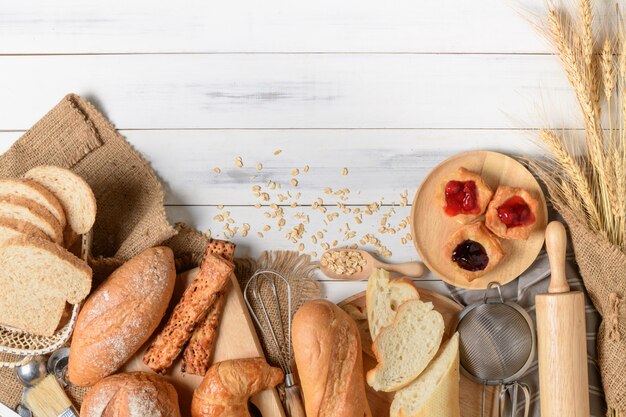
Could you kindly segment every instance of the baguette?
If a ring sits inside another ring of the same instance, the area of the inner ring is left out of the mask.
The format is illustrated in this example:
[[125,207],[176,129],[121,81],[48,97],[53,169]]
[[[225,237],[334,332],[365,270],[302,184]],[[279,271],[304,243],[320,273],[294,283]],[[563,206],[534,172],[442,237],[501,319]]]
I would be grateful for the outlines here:
[[[217,295],[206,316],[196,328],[183,354],[182,371],[186,373],[204,376],[210,367],[212,357],[217,339],[220,319],[226,300],[226,291],[221,291]],[[211,239],[206,252],[223,258],[230,262],[234,261],[235,244],[227,241]]]
[[144,363],[155,372],[164,372],[171,366],[182,350],[183,346],[188,342],[195,328],[205,316],[209,308],[215,301],[219,293],[223,291],[233,272],[234,267],[232,263],[214,255],[206,253],[198,274],[192,283],[185,291],[180,301],[176,306],[165,327],[154,340],[146,352],[143,359]]
[[154,247],[146,250],[130,260],[114,271],[89,297],[78,316],[70,349],[68,377],[73,384],[79,386],[90,386],[116,371],[138,351],[156,329],[165,313],[173,293],[176,277],[173,251],[166,247]]
[[293,350],[302,388],[307,417],[371,417],[371,412],[366,397],[363,376],[363,365],[360,335],[355,322],[346,312],[331,302],[324,300],[314,300],[306,303],[297,311],[293,318],[292,331]]

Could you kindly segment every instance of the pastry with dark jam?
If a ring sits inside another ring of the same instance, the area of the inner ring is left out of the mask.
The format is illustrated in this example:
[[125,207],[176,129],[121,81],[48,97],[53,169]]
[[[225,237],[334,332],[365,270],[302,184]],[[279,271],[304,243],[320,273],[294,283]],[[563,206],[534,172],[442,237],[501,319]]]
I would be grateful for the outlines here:
[[539,202],[526,189],[503,186],[499,186],[492,201],[489,204],[486,215],[486,226],[496,235],[504,239],[525,240],[529,237],[536,224]]
[[480,175],[461,167],[457,172],[447,177],[443,182],[438,199],[446,215],[453,218],[462,224],[466,224],[471,222],[479,217],[484,213],[493,194],[491,189],[484,181]]
[[465,278],[470,282],[495,268],[505,255],[497,238],[491,234],[482,222],[478,222],[462,227],[453,234],[447,243],[444,249],[444,254],[453,265],[460,273]]

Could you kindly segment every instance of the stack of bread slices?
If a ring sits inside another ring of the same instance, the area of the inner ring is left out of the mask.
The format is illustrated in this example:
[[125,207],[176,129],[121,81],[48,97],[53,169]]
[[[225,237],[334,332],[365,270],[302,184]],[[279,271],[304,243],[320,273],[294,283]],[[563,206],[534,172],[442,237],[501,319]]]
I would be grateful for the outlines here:
[[375,269],[369,279],[366,300],[368,321],[373,343],[372,349],[378,362],[377,366],[367,373],[367,383],[376,390],[395,393],[390,412],[390,417],[423,417],[436,416],[459,417],[459,349],[458,334],[454,335],[445,345],[441,346],[444,330],[444,322],[441,314],[433,309],[432,303],[421,301],[417,289],[409,279],[390,279],[388,272],[382,269]]
[[96,199],[90,187],[81,177],[66,169],[53,166],[41,166],[31,169],[20,179],[0,179],[0,324],[36,335],[47,336],[53,335],[60,323],[67,303],[74,304],[81,302],[90,293],[92,272],[87,263],[74,255],[67,249],[76,241],[79,235],[87,233],[93,226],[96,216]]

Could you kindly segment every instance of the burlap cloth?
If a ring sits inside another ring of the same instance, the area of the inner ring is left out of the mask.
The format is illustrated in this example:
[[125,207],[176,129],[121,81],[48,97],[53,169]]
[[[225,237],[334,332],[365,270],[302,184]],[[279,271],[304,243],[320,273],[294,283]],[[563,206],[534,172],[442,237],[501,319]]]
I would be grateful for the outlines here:
[[[72,94],[66,97],[19,139],[0,159],[0,178],[20,176],[33,167],[40,165],[55,165],[70,169],[85,179],[91,185],[97,200],[97,217],[94,227],[93,252],[94,285],[118,266],[147,248],[161,244],[169,245],[175,251],[178,271],[195,266],[206,248],[208,241],[203,235],[181,224],[174,226],[167,219],[164,208],[164,194],[160,181],[145,159],[120,135],[106,118],[92,105],[80,97]],[[22,389],[12,370],[0,368],[0,402],[14,408],[18,404]],[[79,405],[85,390],[70,388],[70,394]]]
[[584,225],[575,220],[574,215],[566,209],[561,208],[561,212],[570,229],[576,258],[586,289],[592,302],[602,317],[597,337],[598,361],[602,377],[603,387],[609,412],[617,411],[626,416],[626,254],[617,247],[590,230]]

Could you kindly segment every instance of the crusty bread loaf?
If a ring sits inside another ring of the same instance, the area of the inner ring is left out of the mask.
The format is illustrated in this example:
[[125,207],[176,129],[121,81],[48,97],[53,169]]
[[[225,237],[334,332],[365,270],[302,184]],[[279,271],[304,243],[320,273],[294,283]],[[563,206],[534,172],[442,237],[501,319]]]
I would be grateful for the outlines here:
[[185,291],[181,299],[174,309],[166,325],[150,345],[143,358],[145,364],[156,372],[163,372],[171,366],[182,350],[183,346],[188,342],[195,328],[206,315],[210,307],[229,281],[234,269],[234,265],[222,258],[206,253],[198,273],[191,284]]
[[0,196],[11,196],[27,198],[36,202],[50,211],[60,224],[63,229],[66,224],[66,217],[62,205],[52,192],[37,182],[27,179],[0,179]]
[[175,388],[163,378],[157,375],[139,372],[125,373],[110,376],[97,383],[84,397],[80,412],[80,417],[180,417],[180,412],[177,393]]
[[87,264],[58,245],[46,239],[33,236],[22,236],[7,240],[0,247],[0,323],[36,334],[47,336],[52,335],[58,326],[66,301],[74,304],[83,300],[90,292],[92,271]]
[[362,347],[359,332],[353,319],[339,307],[327,300],[314,300],[304,304],[294,315],[292,326],[292,334],[293,350],[303,393],[307,417],[357,417],[372,416],[366,397],[363,375]]
[[459,390],[459,342],[458,333],[455,333],[451,339],[441,348],[437,355],[420,376],[408,386],[396,392],[391,406],[390,417],[460,417]]
[[373,343],[373,351],[378,361],[377,367],[367,372],[367,383],[376,390],[388,392],[395,391],[406,386],[418,377],[438,351],[444,331],[444,322],[440,313],[434,310],[431,302],[425,303],[418,300],[410,300],[400,306],[393,323],[383,329]]
[[273,388],[284,380],[284,373],[278,368],[271,367],[262,357],[228,360],[214,364],[207,372],[202,382],[194,391],[191,409],[191,417],[250,417],[248,410],[248,401],[251,395],[264,390]]
[[0,218],[8,218],[23,221],[29,223],[43,231],[48,237],[52,241],[56,243],[63,243],[63,229],[58,221],[48,209],[33,200],[24,197],[8,196],[0,196]]
[[366,295],[367,316],[372,340],[375,340],[382,328],[391,324],[397,312],[398,307],[405,302],[412,299],[419,300],[419,294],[411,280],[404,278],[391,280],[389,273],[385,269],[375,268],[369,278]]
[[34,236],[43,239],[49,240],[48,236],[39,229],[31,224],[20,220],[5,218],[0,218],[0,244],[14,237],[27,236]]
[[173,253],[171,249],[164,247],[154,247],[146,250],[130,260],[113,272],[92,294],[85,303],[77,319],[70,351],[68,374],[69,380],[74,384],[80,386],[90,386],[119,369],[146,341],[155,330],[165,313],[172,295],[176,278]]
[[64,209],[67,219],[68,224],[75,233],[80,234],[87,233],[92,227],[95,221],[96,215],[96,200],[92,190],[85,180],[68,169],[54,166],[38,166],[28,171],[23,177],[36,181],[51,191],[61,203]]

